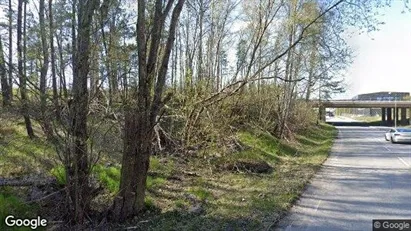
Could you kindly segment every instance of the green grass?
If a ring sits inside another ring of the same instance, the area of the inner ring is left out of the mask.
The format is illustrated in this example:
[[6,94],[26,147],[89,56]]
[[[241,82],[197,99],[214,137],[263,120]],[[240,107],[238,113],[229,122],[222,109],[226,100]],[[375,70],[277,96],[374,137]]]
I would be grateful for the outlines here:
[[[264,175],[250,174],[226,174],[222,175],[219,181],[214,182],[214,187],[226,185],[225,188],[227,192],[217,199],[214,205],[215,209],[210,213],[219,216],[234,218],[255,216],[260,217],[257,222],[264,217],[284,212],[300,195],[305,185],[311,177],[319,168],[323,162],[327,157],[337,131],[332,126],[324,125],[318,127],[314,126],[304,134],[298,135],[295,141],[287,142],[282,140],[280,141],[264,132],[252,131],[254,132],[242,132],[239,136],[242,142],[250,146],[252,148],[246,151],[249,158],[264,159],[274,168],[274,173]],[[254,152],[254,156],[249,154]],[[261,222],[260,225],[265,226]]]
[[[298,198],[306,185],[327,157],[336,134],[335,128],[327,124],[313,125],[306,131],[296,135],[292,141],[278,140],[267,132],[255,130],[240,131],[237,135],[241,141],[248,149],[222,157],[210,164],[218,164],[238,160],[236,159],[264,160],[274,168],[273,173],[259,174],[243,172],[211,171],[205,159],[191,160],[191,168],[201,176],[179,184],[171,190],[164,190],[161,195],[156,195],[156,201],[167,199],[173,202],[173,209],[165,210],[147,223],[142,223],[139,228],[146,230],[264,230],[273,226]],[[205,215],[197,216],[181,212],[194,205],[182,195],[186,193],[191,194],[204,203]]]
[[120,168],[118,167],[107,167],[100,165],[96,165],[95,167],[94,165],[92,172],[96,175],[99,180],[111,193],[115,193],[118,192],[119,188],[120,180]]
[[58,184],[63,185],[64,185],[68,182],[66,182],[65,170],[64,166],[60,165],[58,165],[50,170],[51,175],[53,175],[56,179]]
[[194,187],[190,189],[189,192],[195,195],[200,201],[204,201],[207,200],[212,199],[212,195],[211,192],[206,189],[202,187]]
[[368,116],[363,115],[359,116],[351,116],[349,117],[359,121],[364,122],[372,122],[381,121],[381,116]]
[[[31,205],[26,204],[22,199],[13,195],[6,190],[2,189],[3,192],[0,192],[0,230],[17,230],[21,231],[26,230],[33,230],[28,227],[7,227],[5,223],[5,218],[10,215],[12,215],[16,218],[31,218],[36,217],[38,208],[37,206]],[[39,228],[38,230],[43,230]]]
[[252,149],[245,151],[239,154],[248,157],[255,158],[270,159],[274,160],[278,159],[279,155],[284,154],[281,152],[281,147],[277,144],[279,144],[278,140],[266,132],[256,131],[243,131],[238,133],[239,139],[246,145],[251,147]]
[[163,185],[166,181],[166,179],[162,177],[158,177],[148,176],[147,179],[146,184],[147,190],[152,190],[157,187]]
[[[20,123],[17,126],[10,123],[2,118],[0,118],[0,175],[4,177],[16,177],[34,173],[37,174],[49,171],[58,163],[55,152],[51,145],[44,142],[44,140],[37,138],[32,140],[27,137],[24,124]],[[37,134],[42,133],[35,124],[34,128]]]
[[[289,141],[279,140],[267,132],[256,129],[242,130],[235,135],[245,147],[244,151],[227,153],[220,149],[225,147],[212,146],[213,150],[201,151],[205,153],[198,157],[172,156],[162,157],[152,156],[150,160],[150,171],[147,180],[147,195],[145,202],[148,209],[157,213],[151,213],[148,222],[142,222],[137,225],[141,230],[265,230],[273,225],[295,201],[299,197],[307,183],[319,168],[328,155],[336,133],[335,127],[324,124],[312,126],[304,132],[297,134]],[[7,121],[0,118],[0,165],[0,176],[5,177],[12,177],[42,172],[55,176],[59,184],[65,185],[65,171],[51,146],[38,139],[33,140],[27,139],[23,122]],[[118,192],[121,168],[117,165],[107,167],[100,163],[92,168],[92,173],[107,190],[110,197]],[[233,162],[239,160],[253,160],[264,161],[274,168],[272,172],[261,174],[246,172],[233,172],[218,168],[221,164]],[[18,214],[26,212],[35,214],[36,208],[27,205],[22,202],[17,194],[6,194],[0,190],[0,216],[4,214],[5,209],[11,208]],[[194,205],[191,199],[193,195],[196,199],[197,203],[201,203],[205,211],[201,216],[193,215],[185,212]],[[212,153],[222,153],[221,157],[213,156]],[[162,212],[158,213],[158,207]]]
[[[110,166],[111,167],[106,167],[102,165],[98,164],[93,167],[92,172],[97,178],[104,187],[108,189],[110,193],[114,193],[118,192],[119,188],[120,181],[121,171],[120,167]],[[65,170],[62,165],[58,165],[50,170],[51,175],[53,175],[56,179],[59,184],[64,185],[66,184],[65,174]],[[166,179],[161,176],[147,176],[147,189],[151,190],[165,183]],[[155,168],[157,170],[161,170],[167,172],[171,171],[170,167],[173,164],[165,165],[161,165],[158,159],[154,157],[151,158],[152,164],[152,168]]]

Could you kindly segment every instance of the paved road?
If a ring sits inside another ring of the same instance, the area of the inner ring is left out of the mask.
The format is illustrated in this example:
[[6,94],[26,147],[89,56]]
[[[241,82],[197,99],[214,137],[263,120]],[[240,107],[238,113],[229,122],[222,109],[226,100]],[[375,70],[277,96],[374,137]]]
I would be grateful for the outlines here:
[[392,144],[384,140],[384,133],[388,128],[374,127],[337,127],[339,132],[330,156],[297,203],[291,210],[288,216],[279,223],[276,230],[295,231],[322,231],[345,230],[359,230],[363,231],[372,230],[372,219],[411,219],[411,144]]
[[354,119],[348,117],[340,116],[336,116],[334,117],[326,117],[326,122],[349,122],[347,123],[354,122],[361,122]]

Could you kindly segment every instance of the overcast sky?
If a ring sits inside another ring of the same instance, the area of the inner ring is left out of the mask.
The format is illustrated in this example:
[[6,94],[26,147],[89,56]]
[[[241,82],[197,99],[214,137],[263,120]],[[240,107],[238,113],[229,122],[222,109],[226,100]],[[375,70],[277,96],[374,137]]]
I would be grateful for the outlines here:
[[346,41],[355,49],[357,54],[352,65],[349,69],[345,78],[348,85],[346,94],[337,95],[335,98],[351,98],[358,94],[380,91],[398,91],[411,92],[411,13],[407,12],[402,14],[403,8],[402,1],[394,1],[392,7],[381,10],[385,15],[380,17],[386,24],[380,26],[380,31],[373,32],[369,34],[355,35]]

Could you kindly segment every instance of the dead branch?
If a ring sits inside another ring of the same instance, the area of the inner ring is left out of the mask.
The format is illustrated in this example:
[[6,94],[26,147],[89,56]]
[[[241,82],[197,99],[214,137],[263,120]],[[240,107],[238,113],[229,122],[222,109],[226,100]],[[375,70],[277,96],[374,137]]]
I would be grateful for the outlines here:
[[54,183],[56,182],[54,178],[38,179],[13,179],[1,178],[0,181],[0,187],[9,186],[17,187],[24,186],[43,185]]

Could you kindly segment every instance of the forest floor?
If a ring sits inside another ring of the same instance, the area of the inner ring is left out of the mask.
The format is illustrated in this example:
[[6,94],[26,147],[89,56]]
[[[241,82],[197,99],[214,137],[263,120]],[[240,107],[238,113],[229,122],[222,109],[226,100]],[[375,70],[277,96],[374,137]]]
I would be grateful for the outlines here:
[[[107,155],[100,159],[92,171],[92,176],[104,189],[92,202],[93,209],[97,215],[91,225],[97,229],[122,230],[126,229],[139,230],[271,230],[298,198],[311,178],[320,167],[327,157],[336,135],[336,128],[325,124],[313,125],[303,133],[297,134],[287,140],[278,140],[267,132],[255,128],[242,130],[236,134],[233,150],[229,155],[222,155],[218,148],[199,151],[195,154],[173,155],[156,155],[151,157],[146,200],[147,210],[140,216],[126,223],[118,224],[111,224],[104,219],[105,213],[119,187],[120,167],[119,158],[111,158]],[[7,178],[19,179],[42,178],[46,179],[55,178],[56,184],[54,188],[42,186],[0,186],[0,230],[4,230],[3,220],[9,213],[19,217],[29,217],[44,216],[50,219],[53,227],[63,227],[62,219],[49,210],[64,208],[47,204],[46,200],[50,200],[50,195],[64,187],[64,169],[53,147],[39,139],[30,140],[26,135],[23,120],[11,114],[1,113],[0,118],[0,180]],[[62,192],[60,196],[53,195],[55,203],[63,198]],[[37,134],[41,134],[40,126],[34,125]]]

